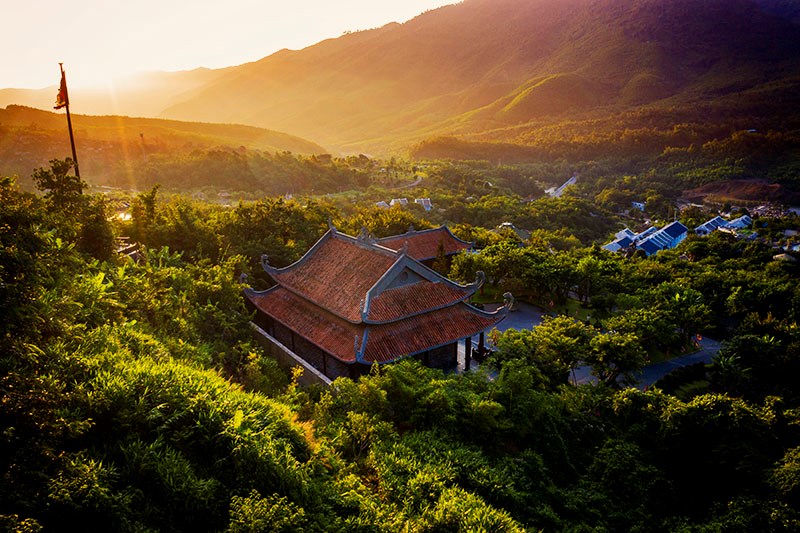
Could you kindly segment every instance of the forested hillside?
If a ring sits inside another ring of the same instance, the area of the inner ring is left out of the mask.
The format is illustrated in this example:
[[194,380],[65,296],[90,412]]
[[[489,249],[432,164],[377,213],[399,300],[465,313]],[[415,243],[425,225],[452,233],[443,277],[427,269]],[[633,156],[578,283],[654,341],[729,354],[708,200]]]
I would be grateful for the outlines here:
[[[774,130],[783,134],[796,130],[797,87],[800,74],[800,29],[795,5],[777,0],[470,0],[427,12],[407,22],[341,36],[298,51],[284,50],[255,62],[219,70],[148,75],[140,90],[135,82],[120,84],[115,113],[139,113],[195,121],[248,124],[287,132],[313,140],[342,153],[396,154],[425,139],[456,135],[461,141],[503,142],[535,148],[522,152],[530,162],[543,150],[565,158],[577,155],[565,144],[574,140],[590,152],[626,150],[629,136],[670,137],[672,127],[684,125],[702,142],[723,138],[740,129]],[[105,96],[73,97],[76,113],[109,113]],[[459,158],[463,150],[438,153]],[[25,104],[23,93],[8,95]],[[469,148],[466,155],[480,153],[481,147]]]
[[[603,0],[470,0],[428,12],[406,23],[339,37],[300,51],[284,51],[251,64],[242,65],[204,90],[164,111],[166,116],[265,125],[296,133],[340,149],[370,151],[402,148],[415,140],[443,134],[470,136],[529,145],[546,125],[558,130],[574,121],[597,120],[613,124],[616,132],[642,127],[635,115],[653,107],[671,116],[672,125],[686,122],[685,115],[711,126],[716,121],[695,106],[718,101],[729,118],[750,119],[738,109],[737,100],[753,91],[775,91],[778,85],[781,98],[793,98],[799,74],[800,28],[794,23],[792,11],[772,3],[753,0],[676,1],[634,0],[611,2]],[[778,121],[785,114],[770,112],[763,118]],[[759,103],[774,101],[767,95],[760,94]],[[730,134],[728,119],[723,130]]]
[[[259,153],[289,152],[309,155],[326,153],[324,148],[312,142],[282,133],[249,126],[208,124],[119,116],[89,116],[73,113],[72,120],[82,175],[95,185],[121,186],[127,188],[149,188],[156,182],[166,186],[187,189],[208,184],[208,180],[219,187],[238,188],[253,188],[254,184],[215,168],[213,162],[206,162],[201,184],[188,170],[179,177],[161,175],[152,169],[165,160],[173,162],[189,159],[213,160],[215,152],[218,159],[242,158],[249,151]],[[0,174],[23,176],[23,185],[30,185],[27,180],[35,168],[45,165],[54,154],[65,158],[71,154],[67,121],[62,114],[12,105],[0,110]]]
[[[485,225],[456,225],[458,235],[481,242],[482,253],[458,256],[449,275],[470,280],[476,267],[487,271],[488,291],[513,289],[518,296],[555,306],[553,315],[540,327],[495,336],[498,350],[485,366],[494,373],[445,374],[410,362],[379,368],[356,382],[341,378],[329,389],[300,389],[252,341],[237,275],[248,272],[254,285],[266,284],[257,259],[265,252],[280,266],[298,259],[332,223],[351,234],[366,223],[378,237],[431,223],[407,210],[267,199],[227,208],[160,194],[157,188],[131,198],[131,220],[110,222],[104,197],[87,195],[67,162],[57,161],[33,174],[42,196],[21,192],[10,178],[0,180],[0,465],[0,522],[5,530],[160,531],[458,531],[591,530],[626,531],[795,531],[800,525],[798,462],[800,396],[794,381],[800,362],[800,304],[796,263],[773,261],[769,246],[718,233],[708,239],[688,239],[677,250],[627,259],[581,243],[613,231],[614,217],[581,198],[541,199],[524,206],[469,178],[453,184],[475,194],[472,215],[484,216]],[[648,358],[683,349],[701,333],[727,339],[714,363],[646,392],[619,387]],[[541,226],[521,247],[515,235],[487,230],[508,212]],[[582,322],[557,311],[574,291],[594,317]],[[599,384],[574,386],[567,380],[578,359],[590,364]],[[140,242],[138,262],[112,252],[115,234]],[[762,218],[758,228],[765,235],[780,235],[797,220]],[[515,184],[519,178],[509,171],[502,184]],[[450,214],[465,216],[464,206],[453,205]],[[445,184],[461,172],[439,173]]]
[[[117,95],[74,92],[72,115],[82,179],[74,171],[64,115],[13,104],[0,112],[0,531],[301,531],[316,532],[571,531],[800,532],[800,218],[788,208],[800,202],[800,8],[790,0],[465,0],[400,23],[351,34],[227,69],[148,74],[142,85],[126,84]],[[433,269],[460,283],[486,280],[468,302],[488,309],[510,293],[542,322],[487,335],[491,352],[471,371],[445,373],[412,360],[376,366],[359,380],[338,379],[330,386],[299,386],[301,370],[281,368],[256,342],[242,291],[268,289],[274,282],[262,267],[262,254],[278,269],[299,260],[327,230],[384,237],[444,224],[476,250],[436,259]],[[615,254],[603,248],[623,227],[639,232],[679,219],[691,233],[675,247],[649,255],[634,246]],[[709,358],[645,382],[641,371],[700,351],[713,344]],[[716,216],[751,218],[750,227],[698,236],[691,230]],[[51,107],[56,90],[0,92],[0,100]],[[575,183],[558,196],[547,194],[573,176]]]

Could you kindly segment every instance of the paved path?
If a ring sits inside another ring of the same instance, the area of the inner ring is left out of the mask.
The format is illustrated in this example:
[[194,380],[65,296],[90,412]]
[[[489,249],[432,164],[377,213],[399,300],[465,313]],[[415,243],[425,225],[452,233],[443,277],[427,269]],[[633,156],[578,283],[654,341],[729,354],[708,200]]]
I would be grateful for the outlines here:
[[[700,342],[700,349],[694,353],[646,366],[635,376],[637,388],[642,390],[652,385],[661,378],[676,369],[700,362],[708,364],[720,350],[720,342],[709,338],[703,338]],[[515,302],[513,309],[496,328],[502,332],[511,329],[529,329],[542,323],[543,317],[546,313],[540,308],[524,302]],[[596,383],[596,379],[591,373],[590,366],[581,366],[575,369],[569,380],[576,384]],[[465,351],[464,341],[460,341],[458,347],[458,359],[459,371],[464,371]],[[485,310],[491,313],[503,304],[496,303],[494,304],[486,304]],[[471,369],[477,369],[479,365],[472,359]]]
[[[720,351],[721,342],[708,338],[703,338],[700,342],[700,349],[694,353],[646,366],[635,376],[637,389],[643,390],[651,386],[661,378],[676,369],[701,362],[706,364],[710,363],[715,355]],[[581,366],[576,369],[571,378],[572,382],[577,384],[596,383],[596,379],[591,373],[591,369],[587,366]]]
[[[530,329],[541,324],[543,319],[544,311],[537,307],[527,303],[516,301],[512,309],[503,321],[498,324],[497,329],[502,332],[511,329],[523,330],[524,329]],[[486,304],[484,310],[488,312],[493,312],[504,304],[495,302],[494,304]]]
[[418,185],[422,182],[423,179],[420,175],[415,181],[411,183],[396,187],[395,189],[398,190],[410,188],[414,187]]
[[698,363],[710,363],[715,355],[720,351],[721,342],[704,337],[700,342],[700,350],[691,354],[646,366],[636,375],[637,387],[643,389],[652,385],[662,377],[676,369]]

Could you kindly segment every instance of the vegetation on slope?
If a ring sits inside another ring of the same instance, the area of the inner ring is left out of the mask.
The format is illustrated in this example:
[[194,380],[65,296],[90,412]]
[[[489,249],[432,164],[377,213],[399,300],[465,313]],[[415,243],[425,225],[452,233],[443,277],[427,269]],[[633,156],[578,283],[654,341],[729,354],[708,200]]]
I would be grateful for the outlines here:
[[[235,153],[248,151],[287,152],[311,155],[325,153],[325,149],[309,141],[282,133],[249,126],[196,123],[116,116],[92,116],[73,114],[72,119],[82,174],[96,184],[117,185],[124,183],[152,159],[190,157],[194,154],[216,150]],[[0,173],[28,176],[55,154],[71,154],[66,119],[60,114],[13,105],[0,110]]]
[[[284,264],[298,258],[325,229],[328,215],[349,232],[370,217],[337,211],[332,205],[267,199],[229,209],[178,198],[160,199],[156,188],[133,199],[131,222],[110,227],[102,198],[85,196],[82,184],[68,174],[70,164],[57,161],[36,173],[45,197],[20,192],[8,177],[0,181],[0,387],[3,393],[0,403],[0,523],[8,530],[62,529],[140,531],[336,531],[687,530],[793,531],[800,525],[797,503],[800,396],[793,382],[800,356],[796,323],[800,315],[796,265],[772,262],[768,248],[718,235],[706,240],[687,240],[678,251],[626,260],[543,229],[523,247],[478,227],[458,226],[493,242],[482,253],[458,258],[453,275],[484,267],[492,283],[512,284],[533,299],[565,298],[576,289],[603,326],[600,330],[561,315],[536,328],[499,337],[494,380],[481,373],[451,376],[410,362],[378,369],[356,382],[343,379],[327,390],[299,390],[251,343],[237,273],[255,271],[259,254],[266,252]],[[638,354],[685,343],[698,329],[731,336],[722,353],[689,393],[619,390],[611,375],[628,373]],[[556,215],[580,228],[581,201],[570,197],[537,204],[536,220]],[[139,263],[110,254],[113,231],[123,231],[143,243]],[[590,362],[602,384],[573,387],[565,383],[576,357]],[[394,208],[374,223],[378,234],[425,222]],[[764,219],[764,233],[780,233],[785,221]]]
[[[247,124],[290,132],[345,153],[396,153],[423,139],[445,135],[532,145],[545,128],[570,131],[576,122],[600,121],[608,134],[643,127],[634,117],[655,108],[668,117],[668,129],[677,124],[726,125],[716,137],[723,138],[738,129],[772,129],[786,133],[778,124],[795,114],[800,36],[795,7],[779,0],[679,0],[666,3],[656,0],[470,0],[424,13],[409,22],[344,35],[298,51],[284,50],[256,62],[220,70],[151,75],[140,92],[119,99],[120,112],[134,114],[142,101],[163,102],[158,116],[196,121]],[[83,112],[108,113],[104,98],[87,97],[82,100]],[[769,112],[741,113],[740,103],[754,99]],[[730,117],[745,120],[760,117],[770,125],[739,124],[731,129]],[[715,105],[720,113],[709,115],[705,105]],[[779,112],[765,108],[784,100]],[[777,86],[783,89],[773,97],[768,96]],[[92,109],[93,103],[104,106],[102,111]]]

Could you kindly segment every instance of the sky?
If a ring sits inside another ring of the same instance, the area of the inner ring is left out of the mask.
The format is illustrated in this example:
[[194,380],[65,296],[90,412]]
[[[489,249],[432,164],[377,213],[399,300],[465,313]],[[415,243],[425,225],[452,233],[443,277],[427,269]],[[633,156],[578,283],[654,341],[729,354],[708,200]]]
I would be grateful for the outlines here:
[[459,0],[68,0],[0,0],[4,21],[0,37],[0,88],[20,88],[35,89],[56,85],[60,78],[58,63],[63,61],[70,87],[106,86],[111,80],[140,72],[188,70],[199,67],[216,68],[237,65],[262,58],[283,48],[300,49],[325,39],[342,35],[346,31],[355,31],[379,27],[390,22],[404,22],[427,10],[454,3]]

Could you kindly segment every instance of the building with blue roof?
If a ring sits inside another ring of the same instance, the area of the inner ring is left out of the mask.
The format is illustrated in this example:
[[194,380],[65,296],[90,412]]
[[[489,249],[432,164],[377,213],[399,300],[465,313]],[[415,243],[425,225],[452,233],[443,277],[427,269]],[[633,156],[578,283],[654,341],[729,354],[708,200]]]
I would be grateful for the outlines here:
[[660,229],[656,227],[652,226],[638,234],[635,234],[627,228],[619,232],[615,236],[615,240],[602,247],[605,249],[614,252],[624,251],[632,247],[643,250],[648,257],[662,250],[676,247],[681,242],[685,239],[688,234],[688,229],[681,223],[676,221]]
[[718,229],[726,229],[730,230],[741,229],[748,227],[753,224],[751,217],[747,215],[744,215],[733,220],[729,221],[719,216],[716,216],[703,224],[695,228],[695,233],[701,236],[706,236]]

